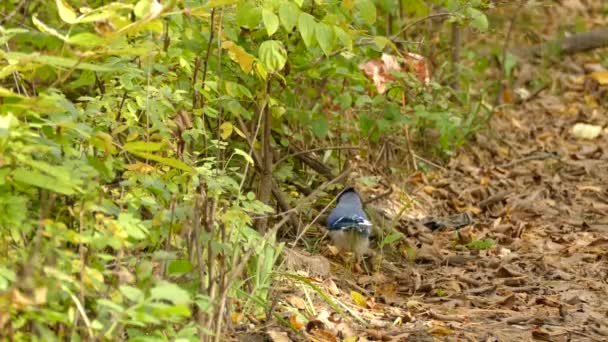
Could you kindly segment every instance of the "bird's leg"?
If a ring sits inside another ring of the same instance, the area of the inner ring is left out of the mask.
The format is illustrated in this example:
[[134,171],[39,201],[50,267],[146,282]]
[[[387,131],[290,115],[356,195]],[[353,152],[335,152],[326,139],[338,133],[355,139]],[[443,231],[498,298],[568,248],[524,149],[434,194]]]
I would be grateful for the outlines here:
[[[371,275],[372,274],[369,269],[365,259],[363,255],[355,255],[355,270],[357,273],[361,273],[364,271],[367,275]],[[362,264],[363,268],[362,270],[361,266]]]

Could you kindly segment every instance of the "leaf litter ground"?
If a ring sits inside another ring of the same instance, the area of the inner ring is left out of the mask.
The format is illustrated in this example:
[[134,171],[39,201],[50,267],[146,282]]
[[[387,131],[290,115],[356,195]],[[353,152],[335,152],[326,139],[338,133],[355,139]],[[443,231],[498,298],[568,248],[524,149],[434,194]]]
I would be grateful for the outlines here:
[[[548,91],[529,101],[495,113],[488,130],[478,134],[468,147],[453,158],[445,170],[425,174],[417,173],[408,178],[408,192],[397,192],[373,205],[394,218],[404,206],[404,198],[410,199],[395,229],[405,237],[386,246],[368,261],[371,272],[353,273],[332,247],[320,247],[318,253],[310,254],[299,249],[288,250],[285,264],[287,271],[298,276],[280,278],[273,290],[275,321],[264,328],[252,326],[244,340],[311,341],[603,341],[608,339],[608,131],[604,128],[596,139],[577,139],[571,129],[580,122],[602,127],[608,124],[605,99],[608,88],[594,80],[587,68],[578,68],[579,72],[557,73],[562,87],[553,94]],[[449,228],[433,232],[413,220],[425,216],[446,217],[463,212],[471,213],[474,223],[457,231]],[[364,165],[360,165],[361,173],[366,173]],[[318,243],[325,246],[329,240]]]

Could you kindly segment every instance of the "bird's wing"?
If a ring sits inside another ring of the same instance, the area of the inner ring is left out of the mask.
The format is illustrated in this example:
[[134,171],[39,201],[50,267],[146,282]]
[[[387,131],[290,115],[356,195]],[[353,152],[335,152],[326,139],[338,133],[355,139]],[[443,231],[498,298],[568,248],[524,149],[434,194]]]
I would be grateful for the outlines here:
[[343,216],[339,217],[335,220],[329,225],[330,230],[343,230],[349,228],[366,228],[372,226],[371,222],[364,217],[360,215],[352,215],[350,216]]

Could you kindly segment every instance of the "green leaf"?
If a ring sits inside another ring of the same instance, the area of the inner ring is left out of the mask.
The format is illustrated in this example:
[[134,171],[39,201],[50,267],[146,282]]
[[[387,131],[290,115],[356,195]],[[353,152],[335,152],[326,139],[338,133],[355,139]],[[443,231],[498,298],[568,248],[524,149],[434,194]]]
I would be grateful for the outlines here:
[[240,149],[236,148],[234,149],[234,153],[241,156],[249,163],[253,165],[254,163],[254,161],[250,155],[246,152]]
[[371,133],[370,132],[374,126],[375,121],[372,118],[365,114],[360,114],[359,122],[361,131],[362,131],[363,135],[367,136]]
[[262,62],[266,68],[270,71],[278,71],[282,69],[285,65],[287,58],[287,54],[282,42],[275,40],[264,41],[260,46],[259,51],[259,57]]
[[355,0],[353,18],[354,16],[355,21],[359,22],[364,24],[371,25],[376,21],[376,8],[374,4],[371,0]]
[[159,151],[164,145],[163,143],[153,142],[139,141],[135,141],[133,142],[129,142],[124,144],[123,148],[127,151],[132,152],[150,152]]
[[142,18],[149,14],[153,5],[152,2],[156,0],[139,0],[135,5],[133,12],[137,18]]
[[294,0],[294,1],[300,9],[301,7],[302,9],[303,3],[304,0]]
[[471,18],[471,25],[481,31],[485,31],[488,29],[489,25],[487,17],[484,13],[474,8],[469,8],[468,10],[468,14]]
[[316,136],[320,138],[322,138],[326,137],[329,131],[329,126],[327,120],[324,116],[318,116],[311,124],[311,129]]
[[399,240],[402,237],[401,234],[397,233],[392,233],[384,238],[381,242],[382,245],[388,245]]
[[291,32],[296,25],[301,11],[294,3],[290,2],[283,2],[279,9],[279,16],[281,20],[283,26],[287,32]]
[[226,6],[238,3],[238,0],[211,0],[201,7],[208,9]]
[[481,240],[474,240],[470,242],[466,245],[468,248],[479,250],[484,250],[489,249],[495,245],[495,244],[494,240],[490,239],[485,239]]
[[120,292],[127,298],[131,301],[136,303],[139,302],[145,298],[144,293],[139,289],[138,288],[126,285],[121,285],[119,288]]
[[256,7],[253,3],[249,2],[244,2],[238,6],[236,17],[237,24],[242,27],[249,29],[253,29],[258,26],[262,18],[262,13],[260,8]]
[[193,268],[193,265],[187,260],[174,260],[169,264],[168,269],[168,273],[171,274],[181,274],[191,272]]
[[334,26],[334,28],[335,34],[344,47],[350,51],[354,50],[353,49],[353,41],[351,36],[340,27],[336,26]]
[[75,193],[75,189],[71,185],[64,182],[59,181],[57,178],[48,176],[37,171],[31,171],[26,169],[18,168],[11,173],[11,175],[15,181],[26,184],[45,189],[62,194],[67,195],[71,195]]
[[56,0],[56,4],[59,14],[60,18],[65,22],[69,24],[75,24],[77,21],[77,14],[67,2],[63,0]]
[[26,65],[31,63],[34,64],[40,64],[69,69],[79,69],[100,72],[112,72],[117,70],[106,66],[83,62],[79,60],[68,58],[55,56],[43,55],[36,53],[31,53],[29,54],[17,52],[8,52],[3,55],[11,64],[21,64]]
[[405,2],[403,6],[404,12],[408,14],[412,14],[418,17],[428,16],[429,12],[429,8],[425,2],[426,1],[420,0],[405,0]]
[[314,17],[307,13],[303,12],[299,15],[298,24],[298,29],[305,44],[307,48],[311,47],[313,42],[314,34],[316,23]]
[[194,172],[194,168],[177,159],[158,156],[150,153],[135,151],[131,151],[129,152],[139,157],[155,161],[172,167],[178,169],[188,172]]
[[124,308],[118,304],[109,300],[105,299],[99,299],[95,302],[100,306],[104,306],[113,311],[120,313],[124,312]]
[[104,44],[105,42],[103,38],[98,35],[88,32],[82,32],[68,37],[67,41],[68,43],[85,47],[96,47]]
[[254,97],[253,96],[249,89],[239,83],[227,81],[225,83],[226,93],[231,96],[237,98],[244,98],[251,99]]
[[279,25],[279,17],[274,13],[270,10],[266,8],[262,9],[262,16],[263,22],[267,32],[268,36],[272,36],[278,29]]
[[323,51],[326,56],[330,55],[334,47],[335,43],[335,38],[334,31],[332,27],[324,23],[318,23],[315,28],[316,38],[319,45]]
[[166,300],[171,302],[174,304],[190,304],[191,300],[190,294],[185,290],[175,284],[170,283],[166,283],[155,287],[151,289],[151,298],[159,300]]
[[383,36],[375,36],[374,38],[374,42],[376,46],[377,46],[379,51],[382,51],[389,42],[390,42],[389,39]]

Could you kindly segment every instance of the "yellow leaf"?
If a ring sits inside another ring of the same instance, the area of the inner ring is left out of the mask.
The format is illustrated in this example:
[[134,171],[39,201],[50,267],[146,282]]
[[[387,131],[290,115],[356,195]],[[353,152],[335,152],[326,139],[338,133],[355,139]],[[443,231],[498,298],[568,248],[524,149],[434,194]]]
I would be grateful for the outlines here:
[[231,136],[233,129],[233,125],[229,122],[224,122],[220,127],[220,134],[221,138],[225,140]]
[[239,312],[232,312],[231,315],[231,320],[233,324],[240,324],[242,320],[243,316],[243,314]]
[[343,342],[357,342],[357,336],[351,336],[349,337],[348,337],[344,339],[343,338]]
[[461,213],[464,212],[470,212],[474,214],[479,214],[483,211],[478,207],[474,206],[463,206],[461,207],[456,207],[457,211]]
[[428,185],[423,187],[423,191],[429,195],[432,195],[435,190],[437,190],[432,186]]
[[46,287],[39,287],[41,288],[36,288],[34,291],[34,304],[38,305],[42,305],[46,303],[47,299],[47,292],[48,292]]
[[239,64],[239,65],[244,72],[248,74],[252,71],[253,63],[255,59],[251,54],[247,53],[245,49],[237,45],[231,41],[224,41],[222,44],[222,48],[227,49],[229,57],[234,61]]
[[246,139],[246,137],[243,132],[236,127],[233,126],[234,132],[241,137]]
[[608,85],[608,71],[596,71],[598,72],[593,72],[590,76],[593,80],[597,81],[600,85]]
[[448,336],[454,334],[454,331],[446,327],[440,326],[435,326],[437,327],[433,327],[428,330],[429,333],[435,336]]
[[365,297],[361,294],[355,291],[351,291],[351,297],[353,300],[358,306],[366,308],[367,306],[367,301]]
[[139,162],[134,162],[136,163],[130,164],[125,166],[125,168],[131,171],[139,173],[146,174],[151,172],[154,171],[154,167],[148,164],[143,163]]

